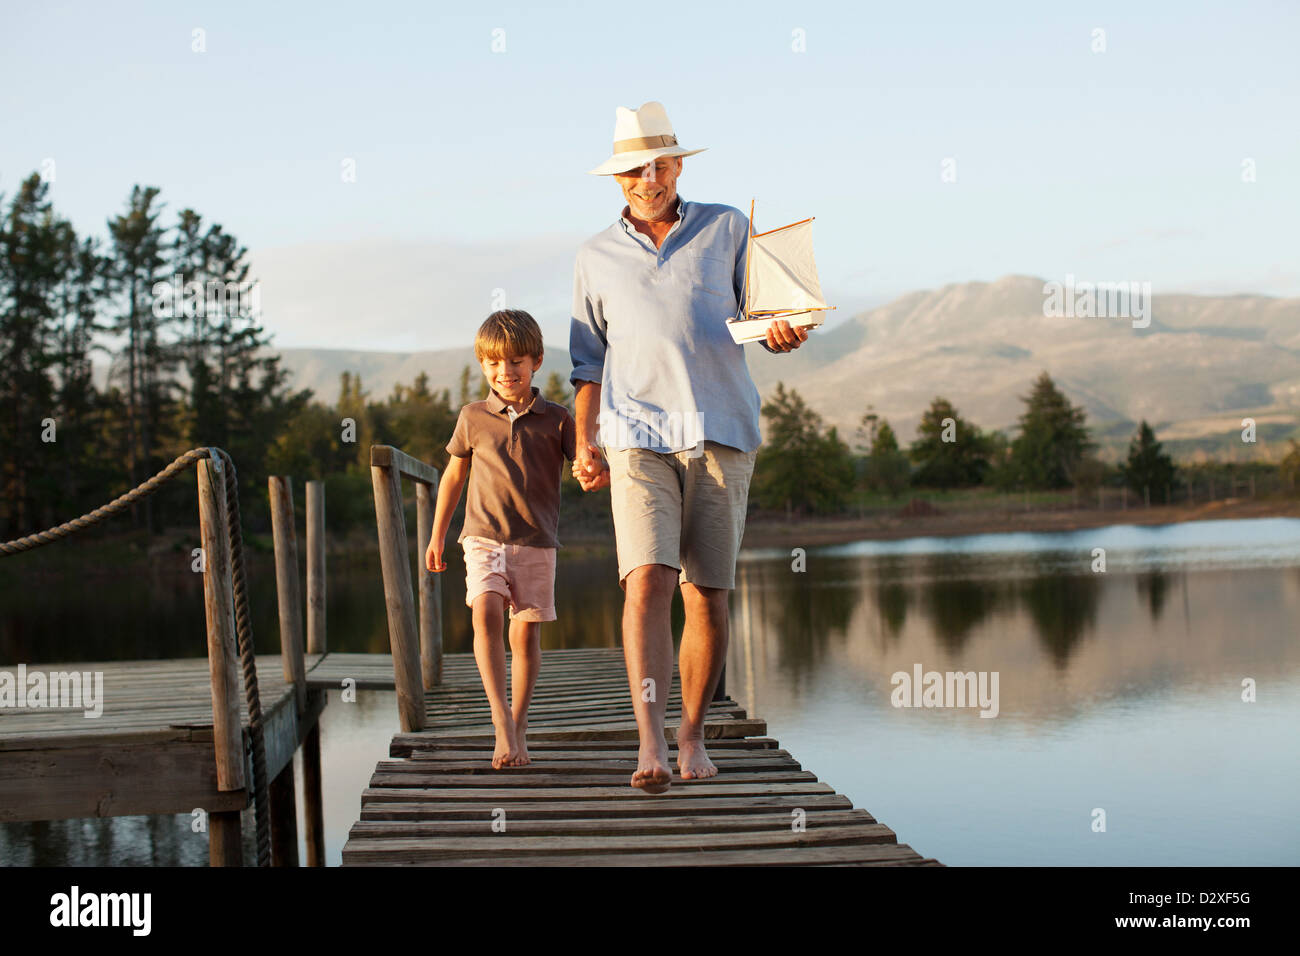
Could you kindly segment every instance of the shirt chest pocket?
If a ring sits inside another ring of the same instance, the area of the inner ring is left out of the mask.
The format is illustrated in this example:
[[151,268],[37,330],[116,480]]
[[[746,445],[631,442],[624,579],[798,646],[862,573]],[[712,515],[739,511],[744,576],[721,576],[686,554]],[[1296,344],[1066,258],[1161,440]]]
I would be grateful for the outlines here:
[[734,303],[735,295],[733,283],[732,263],[726,259],[710,256],[692,254],[684,257],[682,268],[683,278],[693,290]]

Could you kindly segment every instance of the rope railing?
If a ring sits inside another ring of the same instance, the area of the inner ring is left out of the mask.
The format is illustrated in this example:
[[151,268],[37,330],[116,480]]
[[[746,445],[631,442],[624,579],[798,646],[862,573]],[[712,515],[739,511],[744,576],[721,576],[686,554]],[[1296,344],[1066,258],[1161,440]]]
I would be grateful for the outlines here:
[[213,447],[200,447],[184,453],[151,478],[107,504],[58,526],[7,542],[0,542],[0,557],[17,554],[59,541],[124,511],[137,501],[152,494],[170,479],[201,459],[210,459],[214,466],[226,471],[227,533],[230,545],[237,639],[253,754],[253,780],[257,859],[257,866],[269,866],[271,861],[270,815],[263,720],[256,671],[252,630],[248,601],[236,472],[233,461],[226,451]]

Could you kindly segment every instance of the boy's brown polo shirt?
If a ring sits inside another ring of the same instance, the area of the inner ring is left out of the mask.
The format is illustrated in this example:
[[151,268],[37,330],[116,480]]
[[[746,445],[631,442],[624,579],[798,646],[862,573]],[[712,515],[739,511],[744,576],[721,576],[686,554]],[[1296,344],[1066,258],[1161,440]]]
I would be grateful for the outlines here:
[[446,447],[449,455],[472,458],[464,523],[458,542],[469,536],[480,536],[503,543],[537,547],[560,547],[557,539],[561,472],[565,459],[574,459],[576,432],[574,420],[566,408],[541,396],[534,385],[532,403],[512,421],[508,405],[493,390],[487,399],[463,406],[452,438]]

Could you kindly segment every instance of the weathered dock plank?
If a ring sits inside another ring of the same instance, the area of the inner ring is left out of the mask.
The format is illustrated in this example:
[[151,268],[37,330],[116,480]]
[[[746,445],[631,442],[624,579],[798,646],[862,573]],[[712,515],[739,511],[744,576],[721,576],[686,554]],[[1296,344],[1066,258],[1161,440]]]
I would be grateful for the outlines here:
[[[713,702],[704,728],[719,775],[699,782],[676,779],[666,795],[646,796],[627,785],[636,764],[637,737],[621,650],[546,651],[529,716],[529,766],[496,770],[490,766],[494,732],[472,655],[444,656],[442,684],[426,694],[427,729],[393,736],[389,759],[380,761],[361,799],[360,815],[343,850],[343,865],[509,866],[566,866],[939,865],[898,841],[894,832],[808,771],[767,733],[766,725],[728,698]],[[340,659],[309,669],[307,682],[346,671],[374,676],[379,668],[369,662]],[[675,728],[680,719],[680,693],[675,681],[666,709],[671,757],[675,761]]]

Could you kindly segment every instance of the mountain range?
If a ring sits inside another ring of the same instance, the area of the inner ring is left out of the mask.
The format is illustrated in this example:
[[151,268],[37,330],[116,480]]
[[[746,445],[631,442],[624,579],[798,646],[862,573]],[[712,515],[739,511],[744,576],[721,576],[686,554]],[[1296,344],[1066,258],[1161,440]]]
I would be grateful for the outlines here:
[[[790,354],[771,355],[756,345],[746,346],[751,374],[765,399],[779,381],[792,388],[851,444],[859,440],[858,427],[868,406],[891,423],[904,444],[914,438],[920,415],[936,395],[949,399],[963,417],[986,429],[1013,431],[1034,378],[1046,370],[1071,400],[1087,409],[1088,423],[1105,459],[1121,455],[1139,420],[1150,421],[1160,440],[1181,457],[1280,458],[1288,448],[1286,437],[1300,435],[1300,300],[1253,295],[1211,296],[1157,293],[1150,298],[1149,324],[1140,329],[1128,318],[1056,318],[1044,316],[1044,279],[1011,275],[992,282],[967,282],[911,293],[813,332],[805,346]],[[449,388],[455,402],[462,367],[477,365],[469,347],[406,353],[339,349],[287,348],[278,350],[296,388],[311,388],[322,402],[336,401],[342,371],[360,372],[364,388],[377,400],[425,371],[434,389]],[[566,380],[571,366],[565,348],[550,345],[537,384],[557,370]],[[1252,447],[1241,442],[1242,419],[1253,418],[1259,441]]]

